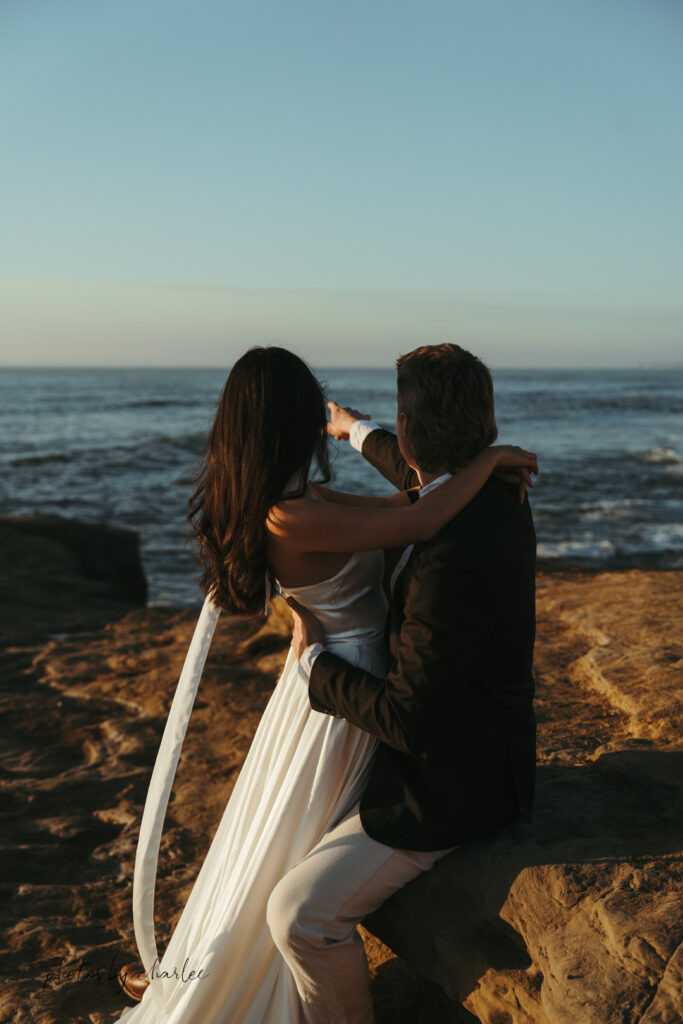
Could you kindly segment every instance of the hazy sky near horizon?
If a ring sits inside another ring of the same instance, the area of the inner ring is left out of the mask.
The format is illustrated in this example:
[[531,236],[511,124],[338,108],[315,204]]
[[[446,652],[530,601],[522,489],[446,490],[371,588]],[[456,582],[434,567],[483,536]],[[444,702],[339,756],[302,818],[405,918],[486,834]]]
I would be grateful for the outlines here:
[[2,238],[0,253],[0,364],[227,365],[251,343],[284,343],[319,365],[382,365],[414,345],[449,340],[471,347],[495,366],[680,364],[683,347],[683,60],[683,6],[675,0],[391,0],[185,0],[120,0],[114,5],[75,0],[4,0],[0,10],[0,109]]

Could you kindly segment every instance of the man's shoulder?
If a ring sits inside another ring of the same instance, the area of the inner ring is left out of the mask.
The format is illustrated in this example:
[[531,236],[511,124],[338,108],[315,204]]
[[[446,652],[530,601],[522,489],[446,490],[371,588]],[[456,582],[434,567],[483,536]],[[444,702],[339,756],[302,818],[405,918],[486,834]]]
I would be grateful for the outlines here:
[[449,538],[457,539],[464,534],[471,538],[480,535],[488,534],[492,525],[522,525],[532,519],[527,498],[524,503],[520,502],[516,485],[509,484],[497,477],[490,477],[473,499],[456,515],[449,521],[434,539]]
[[409,567],[413,572],[437,562],[457,560],[461,564],[481,562],[481,555],[508,550],[512,547],[528,551],[529,555],[535,551],[535,535],[528,497],[522,504],[519,500],[517,488],[495,477],[491,477],[474,498],[431,539],[416,545]]

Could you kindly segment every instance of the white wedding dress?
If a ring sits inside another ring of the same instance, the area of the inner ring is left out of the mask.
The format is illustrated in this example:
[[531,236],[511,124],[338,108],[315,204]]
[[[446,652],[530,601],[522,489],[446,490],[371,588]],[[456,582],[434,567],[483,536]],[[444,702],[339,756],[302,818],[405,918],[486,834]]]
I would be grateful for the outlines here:
[[[133,894],[134,933],[145,970],[155,975],[140,1004],[125,1010],[119,1018],[129,1024],[301,1024],[303,1018],[293,977],[272,940],[265,915],[269,894],[283,875],[308,853],[361,796],[378,739],[341,718],[311,709],[308,694],[308,680],[291,650],[259,724],[239,776],[189,898],[162,958],[157,961],[153,916],[156,867],[164,816],[192,705],[219,612],[207,599],[200,615],[171,708],[147,796],[137,849]],[[356,552],[335,576],[320,583],[285,590],[317,615],[325,629],[327,649],[381,676],[387,672],[384,631],[388,603],[382,590],[383,552]]]

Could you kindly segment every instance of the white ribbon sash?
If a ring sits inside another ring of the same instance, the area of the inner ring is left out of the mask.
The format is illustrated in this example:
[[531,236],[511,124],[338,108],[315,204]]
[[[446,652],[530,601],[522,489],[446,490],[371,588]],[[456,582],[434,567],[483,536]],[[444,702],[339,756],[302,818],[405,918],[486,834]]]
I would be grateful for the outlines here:
[[[206,596],[186,657],[163,733],[145,802],[136,852],[132,895],[134,932],[142,964],[149,975],[157,960],[154,920],[154,901],[157,864],[161,838],[166,811],[183,743],[199,683],[220,611]],[[157,997],[162,998],[160,988],[152,982],[151,987]]]

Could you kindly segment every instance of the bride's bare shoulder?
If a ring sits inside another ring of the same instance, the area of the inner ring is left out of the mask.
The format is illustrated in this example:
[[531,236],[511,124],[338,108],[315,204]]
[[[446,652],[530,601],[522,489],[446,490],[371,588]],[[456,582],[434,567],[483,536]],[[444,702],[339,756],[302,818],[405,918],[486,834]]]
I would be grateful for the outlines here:
[[[266,524],[269,535],[304,550],[342,551],[364,550],[381,546],[386,517],[378,521],[377,516],[383,512],[393,516],[393,510],[411,504],[405,492],[397,492],[387,498],[347,494],[309,483],[302,497],[284,499],[272,506],[268,513]],[[369,528],[374,525],[375,533]]]
[[266,530],[275,537],[283,538],[301,535],[306,529],[319,508],[322,498],[311,495],[311,486],[309,483],[303,495],[297,497],[285,498],[273,505],[269,510],[266,519]]

